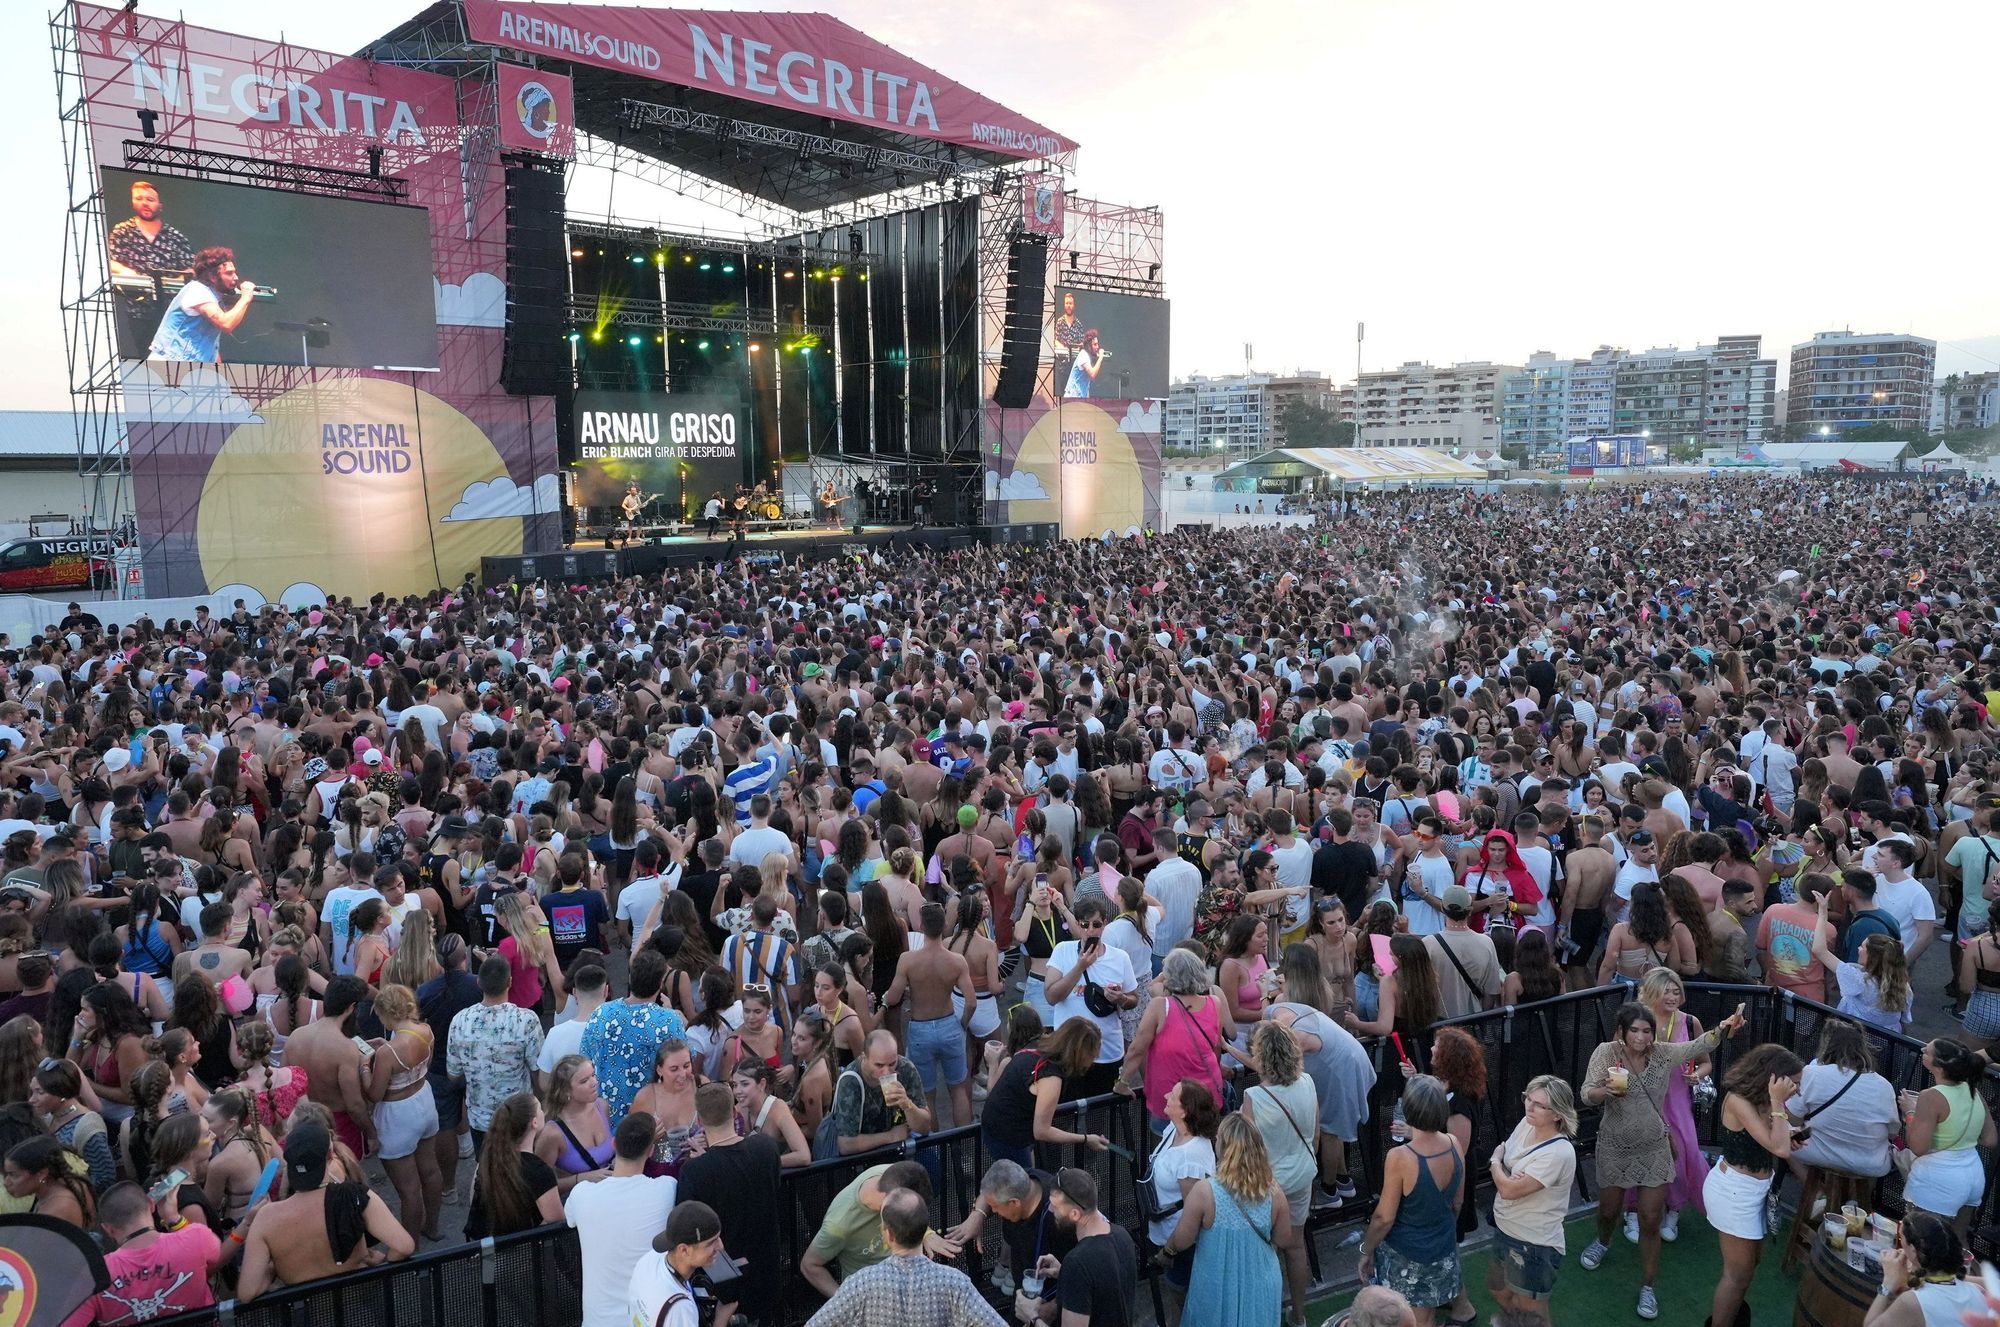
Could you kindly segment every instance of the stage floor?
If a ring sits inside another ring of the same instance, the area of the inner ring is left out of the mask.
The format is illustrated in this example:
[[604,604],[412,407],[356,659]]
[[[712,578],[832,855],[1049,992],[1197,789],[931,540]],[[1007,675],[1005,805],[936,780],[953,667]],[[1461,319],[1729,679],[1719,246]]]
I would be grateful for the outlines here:
[[[825,540],[877,538],[898,533],[913,533],[917,528],[905,525],[863,525],[858,535],[851,526],[836,527],[821,525],[745,531],[742,541],[747,549],[794,543],[810,543]],[[711,539],[702,524],[683,528],[680,533],[650,532],[632,541],[628,547],[635,548],[645,545],[674,547],[711,546],[720,549],[728,545],[732,536],[727,527]]]

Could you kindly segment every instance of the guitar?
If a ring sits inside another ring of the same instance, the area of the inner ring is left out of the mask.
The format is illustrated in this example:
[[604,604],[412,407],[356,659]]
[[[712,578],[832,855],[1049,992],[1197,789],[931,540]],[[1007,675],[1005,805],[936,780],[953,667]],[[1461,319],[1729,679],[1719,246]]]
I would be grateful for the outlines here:
[[628,494],[620,503],[625,518],[628,522],[636,519],[640,512],[664,495],[658,494]]

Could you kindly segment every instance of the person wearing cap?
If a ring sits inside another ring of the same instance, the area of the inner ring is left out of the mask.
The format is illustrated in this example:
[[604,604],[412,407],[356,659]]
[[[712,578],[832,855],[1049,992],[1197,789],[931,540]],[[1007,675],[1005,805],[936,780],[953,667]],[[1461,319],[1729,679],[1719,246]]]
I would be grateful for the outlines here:
[[1461,1018],[1496,1006],[1504,977],[1492,938],[1470,928],[1469,920],[1473,911],[1473,897],[1463,885],[1454,884],[1443,890],[1442,901],[1445,921],[1444,930],[1422,937],[1436,971],[1445,1018]]
[[667,1218],[664,1230],[652,1240],[652,1254],[641,1255],[632,1273],[626,1295],[626,1320],[630,1327],[703,1327],[700,1312],[694,1297],[693,1277],[723,1252],[721,1223],[714,1210],[702,1202],[677,1203]]
[[406,1260],[414,1251],[415,1243],[384,1201],[362,1181],[324,1182],[333,1138],[317,1123],[300,1123],[286,1133],[282,1173],[288,1196],[278,1201],[266,1200],[247,1230],[236,1300],[247,1304],[279,1282],[289,1289],[374,1263],[370,1245],[378,1246],[388,1261]]
[[865,1327],[891,1321],[913,1327],[1006,1327],[1000,1315],[986,1302],[965,1272],[933,1262],[924,1252],[929,1213],[926,1203],[916,1193],[905,1190],[888,1195],[879,1212],[880,1235],[888,1257],[844,1280],[832,1298],[808,1321],[808,1327]]

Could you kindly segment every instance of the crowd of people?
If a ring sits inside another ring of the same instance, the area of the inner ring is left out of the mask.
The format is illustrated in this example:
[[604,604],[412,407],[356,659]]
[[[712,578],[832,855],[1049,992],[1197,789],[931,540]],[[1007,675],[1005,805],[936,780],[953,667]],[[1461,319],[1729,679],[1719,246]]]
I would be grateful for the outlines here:
[[[1636,1244],[1639,1318],[1659,1316],[1654,1274],[1690,1207],[1717,1233],[1724,1263],[1711,1320],[1733,1323],[1766,1241],[1770,1190],[1788,1172],[1905,1173],[1906,1237],[1871,1321],[1916,1323],[1979,1296],[1958,1262],[1995,1130],[1977,1085],[2000,1027],[1999,616],[1980,556],[2000,532],[1985,485],[1797,478],[1612,485],[1558,496],[1434,491],[1375,499],[1315,528],[722,565],[585,587],[540,582],[114,626],[79,607],[28,642],[6,642],[0,697],[0,1204],[96,1231],[112,1276],[94,1319],[118,1327],[469,1240],[567,1222],[580,1232],[586,1327],[778,1322],[790,1297],[783,1172],[836,1156],[872,1161],[827,1206],[795,1272],[826,1300],[812,1322],[1132,1324],[1156,1266],[1174,1319],[1202,1326],[1306,1321],[1308,1220],[1344,1208],[1361,1231],[1359,1327],[1474,1321],[1458,1252],[1491,1188],[1491,1288],[1506,1324],[1545,1323],[1564,1268],[1579,1111],[1596,1111],[1597,1224],[1576,1276]],[[1487,1058],[1452,1018],[1610,983],[1631,994],[1581,1080],[1535,1076],[1508,1138],[1472,1155]],[[1717,1047],[1742,1018],[1705,1030],[1683,1007],[1691,978],[1769,984],[1839,1008],[1809,1064],[1780,1045]],[[1145,1229],[1112,1221],[1095,1171],[1058,1162],[1115,1146],[1063,1105],[1111,1092],[1138,1098],[1156,1141],[1135,1165]],[[1917,966],[1946,969],[1961,1033],[1926,1045],[1927,1086],[1897,1097],[1859,1029],[1909,1027]],[[987,1165],[971,1216],[937,1230],[931,1133],[975,1123]],[[1357,1142],[1386,1113],[1396,1140],[1376,1191],[1364,1191]],[[1711,1163],[1695,1138],[1694,1099],[1713,1097],[1722,1149]]]

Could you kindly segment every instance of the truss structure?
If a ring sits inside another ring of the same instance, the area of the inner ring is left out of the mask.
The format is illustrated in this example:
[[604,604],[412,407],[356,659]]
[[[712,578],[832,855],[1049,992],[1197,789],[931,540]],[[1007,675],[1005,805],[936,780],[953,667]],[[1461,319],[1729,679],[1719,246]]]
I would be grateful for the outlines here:
[[228,153],[164,142],[156,139],[126,139],[122,145],[126,167],[194,178],[249,183],[282,190],[401,202],[408,196],[406,182],[376,173]]

